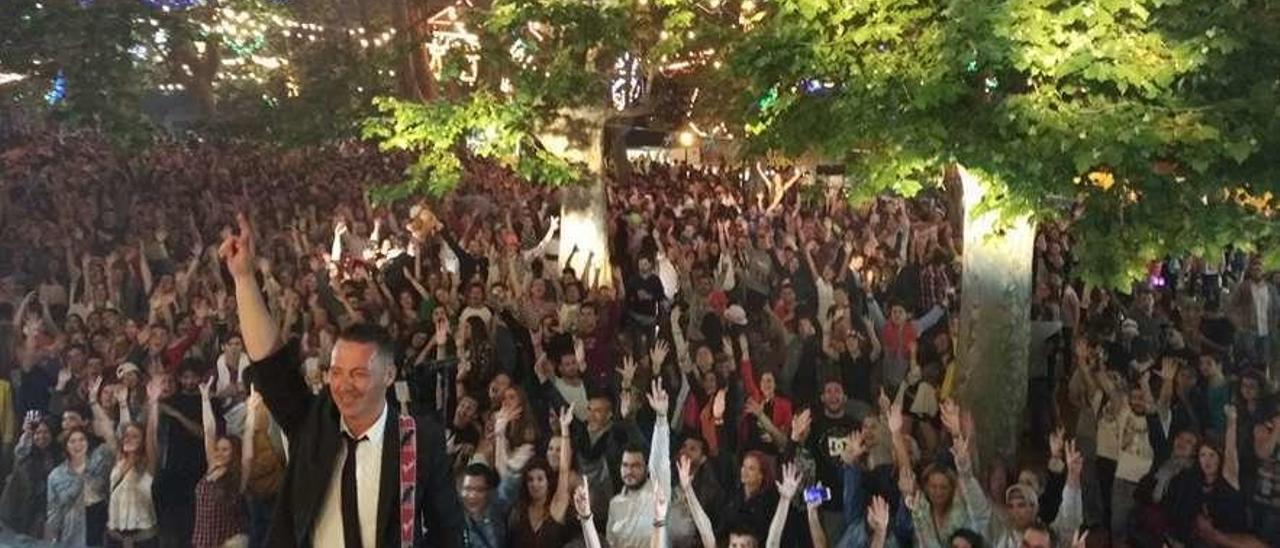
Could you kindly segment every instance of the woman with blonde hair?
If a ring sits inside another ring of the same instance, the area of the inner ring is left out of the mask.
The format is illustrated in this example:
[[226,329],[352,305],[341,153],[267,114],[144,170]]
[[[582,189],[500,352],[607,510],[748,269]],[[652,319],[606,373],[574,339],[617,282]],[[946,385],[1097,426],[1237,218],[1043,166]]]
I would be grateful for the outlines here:
[[157,461],[156,425],[159,413],[158,406],[164,384],[164,377],[156,376],[146,386],[147,405],[144,425],[134,422],[129,406],[128,392],[121,390],[117,391],[120,408],[119,435],[99,403],[94,405],[94,429],[115,454],[114,464],[109,475],[106,547],[127,546],[142,548],[158,546],[156,514],[152,496],[152,489]]

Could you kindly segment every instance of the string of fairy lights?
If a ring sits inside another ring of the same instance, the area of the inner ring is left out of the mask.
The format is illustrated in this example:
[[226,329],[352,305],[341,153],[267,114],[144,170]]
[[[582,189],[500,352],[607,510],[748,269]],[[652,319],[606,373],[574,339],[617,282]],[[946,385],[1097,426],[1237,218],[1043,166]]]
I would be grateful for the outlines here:
[[[288,54],[295,52],[306,45],[327,40],[347,40],[365,50],[387,47],[392,44],[398,34],[395,28],[344,27],[297,20],[266,10],[253,11],[223,5],[214,7],[207,14],[201,13],[194,25],[199,37],[192,44],[197,55],[204,56],[210,43],[216,42],[224,48],[214,85],[239,82],[265,83],[283,70],[286,94],[295,97],[299,91],[297,80],[289,69],[291,63]],[[185,12],[207,6],[206,0],[141,0],[143,5],[163,12],[152,17],[134,19],[139,40],[127,50],[136,63],[160,66],[170,59],[171,31],[162,19],[174,13]],[[156,85],[155,90],[161,93],[176,93],[187,89],[187,85],[179,81],[166,81]],[[65,81],[55,80],[45,101],[56,104],[65,94]],[[193,75],[193,68],[185,63],[175,67],[188,77]],[[94,0],[79,0],[82,8],[91,8]],[[31,5],[37,12],[46,8],[41,2]],[[380,70],[379,75],[395,76],[393,70]]]
[[[171,59],[171,27],[161,20],[175,13],[195,12],[197,8],[210,8],[199,13],[193,22],[198,37],[191,43],[197,55],[204,57],[212,42],[223,48],[213,85],[258,84],[283,80],[285,95],[291,97],[300,94],[300,86],[289,57],[311,44],[332,40],[345,40],[365,50],[384,48],[396,42],[397,30],[391,27],[383,28],[348,27],[297,20],[275,12],[269,4],[262,4],[263,9],[241,9],[228,5],[211,5],[205,0],[139,0],[143,4],[164,13],[134,20],[140,39],[128,50],[136,62],[167,70],[166,81],[156,84],[155,91],[164,94],[180,93],[191,87],[181,76],[192,77],[195,70],[184,62],[174,66],[165,64]],[[427,22],[432,29],[423,47],[429,50],[433,73],[440,70],[439,62],[450,49],[475,49],[477,41],[458,14],[472,6],[471,0],[457,0]],[[611,80],[610,100],[620,110],[639,99],[644,85],[639,59],[627,54],[617,60]],[[721,66],[715,48],[702,48],[660,58],[659,71],[668,77],[694,70],[704,65]],[[758,22],[763,13],[758,4],[764,0],[737,0],[737,23],[745,29]],[[723,14],[730,0],[703,0],[699,5],[706,14]],[[377,75],[395,77],[395,70],[381,69]],[[516,43],[511,54],[518,59],[523,52]],[[698,37],[690,29],[682,37],[691,41]],[[80,0],[82,6],[89,7],[95,0]],[[50,98],[60,98],[65,92],[50,93]],[[659,38],[665,41],[669,36],[664,30]],[[274,98],[264,94],[263,99],[273,103]],[[649,4],[648,0],[639,0],[640,7]],[[36,9],[45,9],[41,3],[35,3]]]

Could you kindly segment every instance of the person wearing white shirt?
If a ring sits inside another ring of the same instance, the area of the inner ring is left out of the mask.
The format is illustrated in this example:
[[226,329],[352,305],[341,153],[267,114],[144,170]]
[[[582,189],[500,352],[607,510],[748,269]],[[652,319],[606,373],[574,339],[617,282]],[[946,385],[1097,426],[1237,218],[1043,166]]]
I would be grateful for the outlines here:
[[243,340],[239,334],[232,334],[222,346],[223,352],[219,357],[215,366],[215,394],[220,398],[243,398],[244,374],[252,362],[243,351]]
[[[357,504],[362,546],[367,547],[377,546],[377,508],[380,492],[382,468],[383,436],[388,413],[385,407],[377,421],[362,432],[353,432],[343,420],[341,424],[342,433],[357,440],[355,472],[358,498]],[[330,546],[341,547],[344,536],[341,495],[342,467],[336,466],[316,521],[314,536],[319,547]],[[349,457],[344,446],[338,453],[338,462],[343,462]]]
[[[654,382],[648,397],[650,405],[657,415],[647,465],[642,450],[632,447],[624,450],[620,470],[624,486],[621,492],[610,501],[606,535],[607,545],[613,548],[649,548],[652,530],[665,526],[666,516],[655,515],[654,504],[655,493],[658,486],[669,491],[671,483],[669,426],[667,420],[669,399],[659,380]],[[591,516],[580,516],[584,521]]]
[[300,344],[283,336],[267,307],[255,275],[254,232],[246,216],[240,214],[238,234],[228,235],[219,250],[235,282],[236,303],[246,352],[254,362],[249,371],[266,407],[287,437],[292,457],[288,462],[266,542],[270,546],[342,546],[348,548],[368,548],[406,544],[450,548],[463,546],[464,516],[456,489],[452,484],[443,428],[427,415],[413,416],[408,410],[391,407],[388,392],[396,378],[395,353],[390,334],[379,325],[358,322],[343,329],[333,347],[325,390],[313,395],[303,377]]

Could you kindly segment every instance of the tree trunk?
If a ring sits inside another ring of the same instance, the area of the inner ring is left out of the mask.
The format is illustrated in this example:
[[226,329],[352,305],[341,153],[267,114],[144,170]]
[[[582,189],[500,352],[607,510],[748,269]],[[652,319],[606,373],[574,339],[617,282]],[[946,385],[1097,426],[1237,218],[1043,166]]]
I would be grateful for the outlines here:
[[958,341],[960,367],[956,385],[958,398],[972,414],[978,435],[974,442],[984,468],[1000,462],[1013,465],[1027,396],[1034,239],[1034,224],[1025,217],[1014,220],[1000,230],[996,227],[998,214],[994,212],[978,214],[977,207],[989,185],[967,172],[962,166],[955,166],[953,174],[963,186],[963,268],[960,318]]
[[430,4],[439,4],[423,0],[397,0],[393,11],[393,25],[405,36],[400,40],[410,45],[406,53],[399,64],[398,78],[402,97],[413,98],[423,102],[433,99],[429,61],[426,50],[422,45],[428,37],[424,30],[428,12],[434,8]]
[[[604,109],[580,109],[560,111],[558,118],[550,124],[539,138],[549,151],[573,162],[586,165],[590,180],[583,185],[564,188],[561,193],[561,224],[558,254],[561,268],[572,267],[579,276],[588,271],[589,286],[612,285],[612,272],[610,266],[607,207],[604,177],[603,143],[608,112]],[[576,246],[577,251],[571,263],[566,260]]]

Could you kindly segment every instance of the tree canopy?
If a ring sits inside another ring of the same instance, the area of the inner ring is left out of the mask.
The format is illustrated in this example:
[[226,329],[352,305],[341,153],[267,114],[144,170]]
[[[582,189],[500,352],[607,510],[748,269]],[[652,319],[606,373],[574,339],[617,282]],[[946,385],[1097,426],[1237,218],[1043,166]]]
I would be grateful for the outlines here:
[[419,156],[404,185],[387,190],[383,197],[395,197],[421,191],[437,194],[448,191],[459,179],[458,153],[476,154],[500,160],[531,180],[556,185],[583,180],[582,166],[564,161],[563,155],[551,151],[539,135],[548,125],[568,118],[593,120],[598,126],[614,119],[643,118],[668,130],[689,114],[690,86],[680,80],[706,78],[721,68],[718,50],[734,38],[741,9],[709,9],[722,3],[690,0],[610,0],[591,2],[560,0],[497,0],[465,12],[465,31],[472,39],[459,41],[441,60],[445,80],[458,83],[426,107],[411,101],[384,98],[377,101],[381,115],[366,122],[364,136],[379,139],[385,148],[414,151]]
[[960,162],[995,188],[987,205],[1010,215],[1031,214],[1044,219],[1079,214],[1072,224],[1080,241],[1082,272],[1090,281],[1119,286],[1141,275],[1147,262],[1171,254],[1208,254],[1228,244],[1274,238],[1272,193],[1280,180],[1280,6],[1266,1],[1120,0],[1069,2],[1055,0],[953,1],[907,0],[798,0],[779,3],[731,54],[730,69],[744,82],[751,150],[816,151],[846,163],[862,197],[887,190],[908,194],[940,180],[945,166]]
[[[1266,1],[1122,0],[1067,2],[1056,0],[877,0],[703,1],[682,0],[571,2],[555,0],[499,0],[470,14],[477,42],[456,52],[480,60],[474,82],[429,108],[384,100],[383,117],[366,126],[366,135],[379,138],[389,147],[424,151],[402,190],[446,191],[457,178],[453,146],[468,137],[495,132],[508,147],[488,148],[515,163],[537,123],[561,109],[605,106],[624,60],[638,64],[647,101],[665,81],[697,91],[680,99],[681,116],[741,134],[745,156],[812,154],[847,167],[855,200],[887,191],[908,195],[941,182],[946,167],[960,163],[994,189],[983,203],[1010,218],[1031,214],[1035,219],[1073,218],[1084,277],[1092,282],[1119,287],[1140,276],[1149,261],[1171,254],[1211,255],[1230,243],[1271,241],[1276,235],[1271,218],[1280,170],[1280,8]],[[433,141],[414,140],[395,128],[416,127],[410,120],[427,111],[438,126]],[[545,169],[543,178],[560,183],[575,179],[571,173]]]

